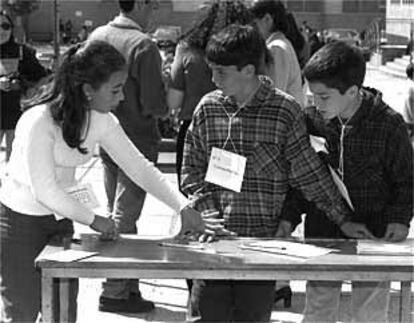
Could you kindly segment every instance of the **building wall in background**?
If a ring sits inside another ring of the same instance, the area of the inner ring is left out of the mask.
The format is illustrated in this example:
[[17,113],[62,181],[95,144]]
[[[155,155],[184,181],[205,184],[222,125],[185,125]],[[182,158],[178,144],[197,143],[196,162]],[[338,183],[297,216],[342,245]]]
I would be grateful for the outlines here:
[[386,21],[386,32],[388,41],[392,43],[399,44],[403,44],[407,43],[410,37],[410,31],[414,26],[414,0],[387,0]]
[[[305,19],[312,28],[320,30],[331,27],[341,27],[354,28],[361,31],[375,18],[385,17],[385,0],[282,0],[289,10],[293,12],[299,26]],[[73,33],[77,34],[86,20],[92,21],[94,27],[104,24],[118,13],[117,0],[58,0],[60,17],[64,23],[70,19],[73,26]],[[197,10],[206,0],[159,0],[160,6],[156,24],[180,26],[183,31],[187,30],[197,18]],[[29,26],[31,39],[36,41],[51,41],[53,37],[53,21],[54,13],[52,0],[43,0],[39,9],[30,16]]]

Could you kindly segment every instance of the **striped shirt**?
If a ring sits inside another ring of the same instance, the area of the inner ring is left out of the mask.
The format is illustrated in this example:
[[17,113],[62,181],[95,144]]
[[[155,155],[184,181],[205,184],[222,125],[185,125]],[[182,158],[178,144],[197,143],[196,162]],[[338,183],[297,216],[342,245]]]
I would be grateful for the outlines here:
[[[195,208],[205,215],[218,212],[220,218],[224,218],[226,228],[235,232],[242,236],[271,237],[276,233],[282,205],[290,185],[301,190],[308,199],[314,201],[334,222],[341,223],[349,212],[325,167],[310,145],[303,112],[293,98],[274,88],[269,80],[264,78],[258,90],[251,100],[241,109],[233,99],[224,95],[219,89],[204,96],[196,108],[185,142],[182,172],[182,190],[191,197]],[[213,147],[222,148],[246,157],[247,161],[241,192],[238,193],[204,181],[211,152]],[[235,114],[232,119],[230,135],[231,139],[226,142],[229,131],[229,116]]]

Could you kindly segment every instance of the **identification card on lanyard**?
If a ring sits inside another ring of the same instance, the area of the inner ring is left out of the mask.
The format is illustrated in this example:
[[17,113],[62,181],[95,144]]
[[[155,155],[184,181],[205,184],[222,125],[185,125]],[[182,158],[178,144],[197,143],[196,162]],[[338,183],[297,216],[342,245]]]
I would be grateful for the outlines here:
[[66,192],[72,197],[82,204],[91,209],[98,208],[100,205],[90,183],[85,183],[87,184],[79,184],[72,187],[66,189]]
[[205,179],[206,181],[223,187],[236,192],[240,192],[241,190],[246,164],[247,158],[238,154],[224,150],[219,148],[213,147]]

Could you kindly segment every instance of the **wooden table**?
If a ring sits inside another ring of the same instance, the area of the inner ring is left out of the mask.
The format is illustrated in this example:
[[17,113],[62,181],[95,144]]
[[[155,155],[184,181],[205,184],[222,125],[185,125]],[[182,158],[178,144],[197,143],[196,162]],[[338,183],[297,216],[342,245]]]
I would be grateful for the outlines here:
[[[78,261],[66,262],[51,260],[52,253],[58,251],[57,247],[47,246],[35,261],[41,270],[42,280],[42,314],[43,322],[67,322],[70,315],[67,297],[71,280],[82,277],[97,278],[108,278],[207,279],[261,280],[310,280],[401,281],[400,322],[411,322],[411,283],[414,279],[414,256],[406,256],[357,255],[354,241],[308,240],[307,243],[322,245],[340,250],[336,252],[306,260],[249,250],[241,249],[240,244],[253,240],[243,238],[219,241],[211,244],[204,250],[195,250],[161,246],[160,240],[123,236],[120,240],[113,242],[99,242],[95,248],[98,254]],[[53,285],[60,284],[60,293],[53,293]],[[81,248],[72,244],[72,249]],[[57,306],[60,313],[56,315]]]

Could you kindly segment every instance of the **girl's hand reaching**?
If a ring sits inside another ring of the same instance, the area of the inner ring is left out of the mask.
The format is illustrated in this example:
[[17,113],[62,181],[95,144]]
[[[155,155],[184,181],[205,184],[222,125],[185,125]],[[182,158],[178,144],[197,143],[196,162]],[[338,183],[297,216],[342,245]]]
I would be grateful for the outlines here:
[[109,218],[97,215],[95,215],[94,220],[90,226],[92,229],[96,231],[101,233],[101,239],[104,240],[115,240],[117,239],[119,235],[118,230],[115,224],[115,223],[116,222]]

